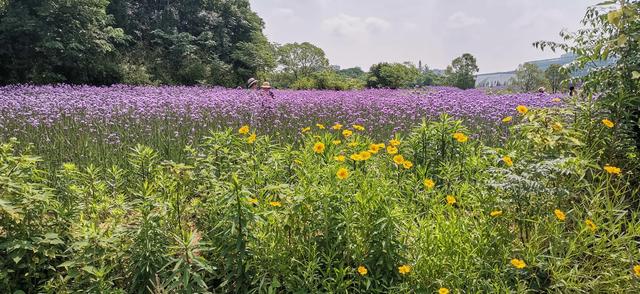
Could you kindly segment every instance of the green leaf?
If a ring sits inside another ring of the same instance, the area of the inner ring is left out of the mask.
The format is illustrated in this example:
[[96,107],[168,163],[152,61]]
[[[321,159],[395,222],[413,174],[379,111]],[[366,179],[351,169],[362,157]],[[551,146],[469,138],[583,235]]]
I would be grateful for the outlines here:
[[607,18],[608,22],[614,25],[618,26],[622,15],[622,11],[620,10],[616,10],[612,11],[607,14]]
[[634,71],[632,73],[632,79],[639,79],[640,77],[640,72]]

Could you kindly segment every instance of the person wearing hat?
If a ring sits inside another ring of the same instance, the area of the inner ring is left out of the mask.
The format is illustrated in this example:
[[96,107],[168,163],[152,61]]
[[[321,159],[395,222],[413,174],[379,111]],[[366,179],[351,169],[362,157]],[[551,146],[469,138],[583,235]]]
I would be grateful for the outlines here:
[[247,82],[247,89],[253,90],[257,90],[258,82],[258,80],[254,78],[250,78]]
[[263,91],[262,90],[262,95],[266,98],[271,98],[271,99],[275,98],[274,95],[274,94],[271,90],[271,86],[269,82],[265,81],[262,85],[261,88]]

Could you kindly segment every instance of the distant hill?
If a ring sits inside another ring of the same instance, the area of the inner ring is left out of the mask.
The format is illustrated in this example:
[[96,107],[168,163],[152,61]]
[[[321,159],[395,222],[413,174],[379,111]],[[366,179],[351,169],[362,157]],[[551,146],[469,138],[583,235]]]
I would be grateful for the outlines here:
[[[480,74],[476,75],[476,87],[489,87],[504,86],[508,84],[511,78],[515,76],[515,70],[512,71]],[[543,71],[553,64],[565,65],[571,63],[576,59],[576,54],[568,53],[562,55],[558,58],[540,60],[525,62],[526,63],[531,63],[535,64]],[[590,68],[607,66],[613,64],[616,60],[610,59],[611,60],[595,62],[595,66],[589,67],[581,71],[575,72],[573,73],[573,77],[586,75]]]

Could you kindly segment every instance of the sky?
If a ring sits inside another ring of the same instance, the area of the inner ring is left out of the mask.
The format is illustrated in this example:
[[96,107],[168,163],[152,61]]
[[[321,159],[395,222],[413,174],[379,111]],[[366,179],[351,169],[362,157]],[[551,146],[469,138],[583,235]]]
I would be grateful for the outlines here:
[[281,43],[308,42],[320,47],[324,50],[331,64],[344,68],[359,66],[366,70],[376,62],[402,62],[409,61],[417,64],[419,60],[430,68],[443,69],[456,57],[471,52],[477,59],[480,73],[507,71],[514,70],[518,65],[527,61],[557,57],[561,53],[543,52],[533,47],[532,42],[539,40],[560,40],[559,32],[564,29],[572,31],[580,27],[580,22],[588,6],[602,1],[600,0],[250,0],[252,7],[265,22],[265,33],[271,42]]

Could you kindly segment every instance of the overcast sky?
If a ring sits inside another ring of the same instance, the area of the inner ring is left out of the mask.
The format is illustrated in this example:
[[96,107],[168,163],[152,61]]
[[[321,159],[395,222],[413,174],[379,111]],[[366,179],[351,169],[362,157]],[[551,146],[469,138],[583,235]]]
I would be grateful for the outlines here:
[[411,61],[417,64],[419,60],[431,68],[443,69],[456,57],[467,52],[476,56],[481,73],[514,70],[521,62],[559,56],[550,52],[542,52],[532,47],[532,42],[539,40],[559,40],[558,33],[563,29],[575,30],[589,5],[597,4],[598,0],[250,0],[252,7],[266,22],[265,33],[272,42],[284,43],[308,41],[324,49],[331,64],[339,65],[343,68],[357,66],[367,70],[371,64],[383,61],[398,62]]

